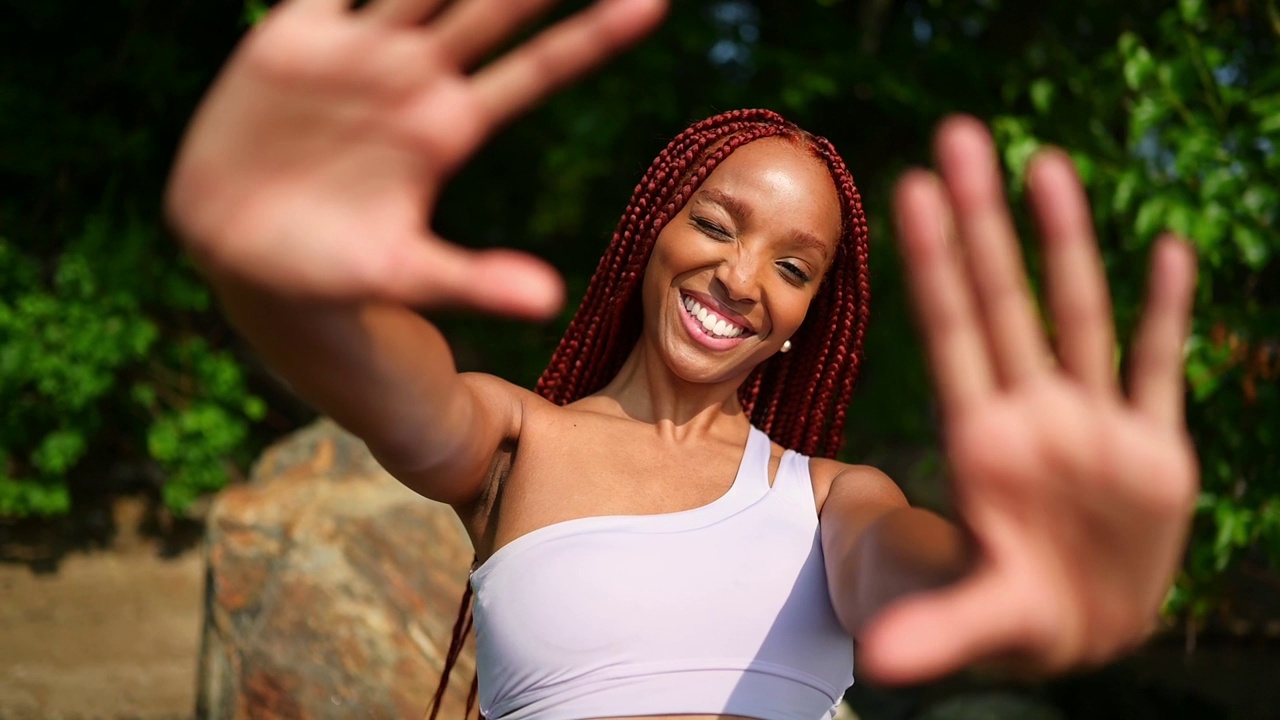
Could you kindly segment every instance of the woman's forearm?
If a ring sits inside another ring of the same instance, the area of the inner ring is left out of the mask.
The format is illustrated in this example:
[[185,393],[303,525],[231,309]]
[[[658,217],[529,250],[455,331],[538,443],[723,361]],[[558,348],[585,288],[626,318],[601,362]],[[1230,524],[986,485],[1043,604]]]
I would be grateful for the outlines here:
[[251,285],[219,277],[210,277],[225,314],[265,361],[305,401],[363,439],[379,459],[397,467],[420,467],[431,463],[451,448],[451,429],[465,428],[468,423],[457,415],[466,408],[457,396],[464,391],[446,342],[436,327],[408,308],[387,304],[329,304],[288,299]]

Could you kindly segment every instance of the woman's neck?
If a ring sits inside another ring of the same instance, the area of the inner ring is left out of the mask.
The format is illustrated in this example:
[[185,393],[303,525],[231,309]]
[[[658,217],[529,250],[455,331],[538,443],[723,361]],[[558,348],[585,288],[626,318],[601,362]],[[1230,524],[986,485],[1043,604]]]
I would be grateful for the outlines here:
[[745,417],[737,392],[745,377],[737,377],[714,383],[691,382],[676,376],[657,354],[651,350],[641,338],[615,377],[596,394],[597,399],[615,401],[620,412],[638,421],[661,425],[670,424],[673,428],[687,432],[716,431],[727,428],[724,421],[732,417],[732,425],[737,426]]

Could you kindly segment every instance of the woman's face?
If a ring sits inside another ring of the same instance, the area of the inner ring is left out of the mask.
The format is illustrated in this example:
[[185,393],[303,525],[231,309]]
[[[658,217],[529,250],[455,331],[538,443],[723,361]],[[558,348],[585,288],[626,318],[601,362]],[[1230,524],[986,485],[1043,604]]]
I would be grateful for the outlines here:
[[660,232],[643,278],[644,327],[648,342],[659,350],[676,375],[689,382],[718,382],[744,375],[773,354],[797,331],[835,253],[841,230],[841,207],[835,186],[824,163],[803,146],[788,139],[766,137],[737,149],[713,171],[682,209]]

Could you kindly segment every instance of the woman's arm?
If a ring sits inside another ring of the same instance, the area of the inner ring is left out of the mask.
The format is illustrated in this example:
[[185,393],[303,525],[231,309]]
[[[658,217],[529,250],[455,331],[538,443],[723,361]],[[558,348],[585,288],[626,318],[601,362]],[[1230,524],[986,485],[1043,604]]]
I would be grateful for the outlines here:
[[869,620],[898,599],[917,592],[936,589],[956,580],[967,570],[971,560],[970,546],[962,531],[952,523],[925,509],[910,507],[894,483],[882,472],[866,466],[849,467],[835,477],[823,505],[821,520],[822,543],[832,604],[843,627],[856,638]]
[[305,401],[361,438],[383,466],[417,492],[432,499],[456,505],[470,501],[479,493],[488,459],[504,439],[518,436],[519,405],[513,394],[475,393],[456,371],[448,344],[434,325],[407,308],[389,303],[331,303],[283,298],[266,290],[215,276],[210,278],[226,315],[259,354]]
[[436,200],[446,180],[497,128],[566,82],[597,65],[654,27],[665,9],[665,0],[618,0],[596,3],[482,65],[515,32],[554,4],[554,0],[514,3],[503,0],[371,0],[357,8],[342,0],[284,0],[249,34],[222,71],[189,125],[169,181],[165,203],[173,228],[212,284],[232,323],[303,398],[362,437],[381,460],[405,482],[429,497],[456,503],[475,495],[489,460],[503,438],[518,432],[519,392],[495,381],[470,381],[457,375],[448,346],[435,327],[409,309],[459,308],[505,315],[546,318],[557,310],[563,294],[557,273],[540,261],[508,250],[473,252],[448,243],[430,230]]

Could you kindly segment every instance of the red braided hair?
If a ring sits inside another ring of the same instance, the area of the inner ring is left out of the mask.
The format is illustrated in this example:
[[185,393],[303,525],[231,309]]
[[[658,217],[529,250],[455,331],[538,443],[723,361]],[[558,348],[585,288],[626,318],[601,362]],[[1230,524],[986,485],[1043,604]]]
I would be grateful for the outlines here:
[[[534,390],[547,399],[563,406],[599,390],[616,375],[638,340],[642,325],[640,282],[659,233],[679,212],[715,168],[735,150],[755,140],[770,137],[790,139],[809,149],[829,169],[842,206],[842,229],[835,256],[799,330],[791,337],[792,352],[779,354],[757,367],[739,389],[739,398],[752,423],[779,444],[809,456],[835,457],[842,443],[846,411],[858,373],[869,315],[869,238],[861,197],[845,164],[828,140],[808,133],[771,110],[734,110],[708,118],[684,130],[658,155],[639,182],[580,305]],[[427,717],[436,720],[450,673],[471,625],[471,588],[468,583],[442,676]],[[469,716],[477,693],[477,678],[473,678],[464,713]]]

